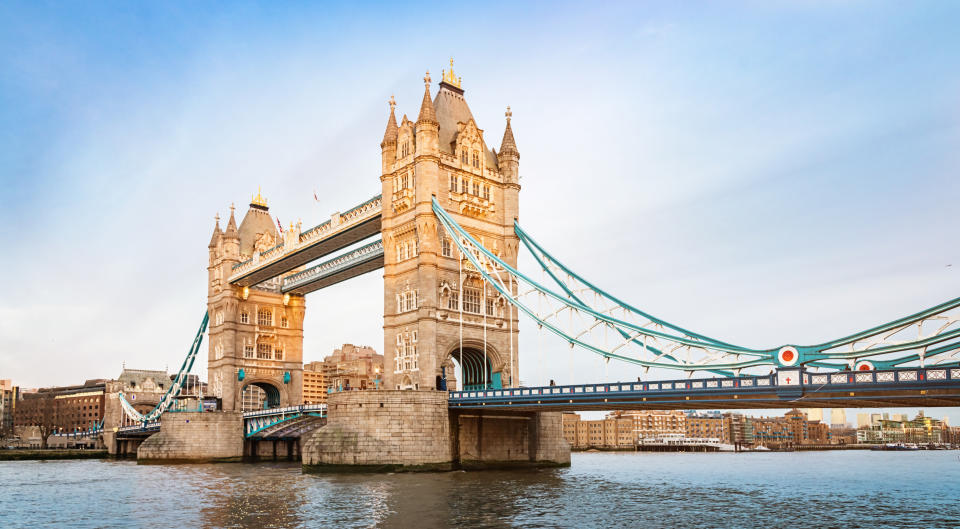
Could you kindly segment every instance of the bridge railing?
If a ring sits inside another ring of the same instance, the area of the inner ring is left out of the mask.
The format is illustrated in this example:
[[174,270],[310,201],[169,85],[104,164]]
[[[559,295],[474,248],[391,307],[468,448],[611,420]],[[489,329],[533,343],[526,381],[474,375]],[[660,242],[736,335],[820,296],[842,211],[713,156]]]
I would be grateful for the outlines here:
[[159,430],[160,426],[160,421],[154,421],[141,424],[121,427],[117,429],[117,433],[139,432],[153,430]]
[[[816,388],[826,386],[852,386],[897,387],[914,386],[919,383],[934,384],[941,382],[946,384],[960,382],[960,367],[934,367],[887,370],[847,371],[827,373],[811,373],[801,370],[780,370],[776,373],[768,375],[661,381],[647,381],[529,387],[450,392],[450,401],[460,401],[481,399],[506,400],[531,400],[541,398],[549,399],[602,394],[632,393],[659,394],[683,392],[687,394],[700,393],[771,391],[770,389]],[[787,372],[800,374],[800,380],[783,377]]]
[[294,413],[319,412],[326,412],[327,408],[327,404],[304,404],[306,405],[291,406],[279,408],[272,408],[264,410],[259,410],[243,413],[244,419],[269,416],[282,415]]
[[324,262],[300,272],[283,278],[282,289],[290,289],[300,284],[331,275],[342,270],[347,269],[359,262],[384,253],[382,240],[378,240],[331,260]]

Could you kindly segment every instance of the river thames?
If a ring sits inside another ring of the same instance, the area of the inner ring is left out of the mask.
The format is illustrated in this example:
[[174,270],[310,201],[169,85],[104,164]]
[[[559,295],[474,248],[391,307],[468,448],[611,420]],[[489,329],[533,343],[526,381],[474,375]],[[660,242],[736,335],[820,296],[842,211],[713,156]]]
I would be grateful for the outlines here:
[[959,527],[960,518],[960,451],[879,452],[834,451],[816,452],[716,454],[574,453],[571,468],[549,470],[395,474],[303,475],[298,464],[139,465],[131,461],[48,461],[0,462],[0,527],[217,527],[398,527],[921,527]]

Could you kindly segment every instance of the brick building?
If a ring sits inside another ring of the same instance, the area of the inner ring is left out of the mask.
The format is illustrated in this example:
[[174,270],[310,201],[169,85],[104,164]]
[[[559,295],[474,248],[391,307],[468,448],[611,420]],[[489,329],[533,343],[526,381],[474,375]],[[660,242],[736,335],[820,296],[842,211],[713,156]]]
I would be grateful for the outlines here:
[[629,418],[610,416],[604,419],[594,420],[581,420],[577,413],[563,413],[562,418],[562,427],[564,437],[572,448],[578,449],[597,448],[630,448],[636,446],[636,438],[634,432],[633,420]]
[[43,388],[36,391],[22,394],[16,405],[16,411],[14,415],[14,427],[47,426],[57,431],[70,432],[89,428],[100,422],[104,415],[105,379],[87,380],[83,385],[62,387]]

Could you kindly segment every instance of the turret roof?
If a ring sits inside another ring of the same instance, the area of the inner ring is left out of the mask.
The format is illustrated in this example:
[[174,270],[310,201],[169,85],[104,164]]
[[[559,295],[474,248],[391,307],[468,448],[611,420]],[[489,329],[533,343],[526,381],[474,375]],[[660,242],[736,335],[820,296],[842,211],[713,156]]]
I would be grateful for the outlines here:
[[430,92],[430,78],[428,71],[424,79],[425,83],[425,90],[419,114],[418,113],[417,123],[430,123],[437,124],[437,117],[431,97]]
[[396,104],[392,95],[390,101],[390,113],[383,140],[381,146],[384,146],[389,143],[397,141],[398,135],[398,128],[395,113],[395,108]]

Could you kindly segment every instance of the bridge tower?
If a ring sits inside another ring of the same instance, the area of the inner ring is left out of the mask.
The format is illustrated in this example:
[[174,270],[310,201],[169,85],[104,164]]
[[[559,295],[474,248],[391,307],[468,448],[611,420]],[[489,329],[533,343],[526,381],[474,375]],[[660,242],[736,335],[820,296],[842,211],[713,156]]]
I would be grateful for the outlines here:
[[382,236],[385,250],[384,271],[384,319],[385,389],[438,390],[445,375],[449,390],[458,384],[454,378],[454,362],[464,364],[459,388],[492,387],[518,386],[517,327],[516,312],[492,287],[486,286],[477,270],[460,253],[431,210],[433,196],[469,233],[511,265],[516,266],[518,242],[512,227],[519,215],[519,157],[510,123],[511,114],[507,106],[506,125],[499,153],[489,148],[466,102],[460,78],[454,76],[452,60],[449,71],[444,71],[437,95],[431,98],[429,71],[424,79],[425,91],[416,122],[412,122],[404,115],[398,126],[392,96],[388,121],[382,144]]
[[260,257],[259,253],[274,247],[280,240],[265,200],[258,191],[238,228],[236,224],[232,205],[226,229],[221,231],[218,217],[209,246],[208,287],[209,338],[208,345],[208,381],[210,393],[222,399],[223,410],[236,411],[265,406],[270,407],[296,405],[302,403],[302,347],[305,300],[302,295],[280,293],[280,278],[275,278],[250,287],[231,285],[228,280],[236,264]]

